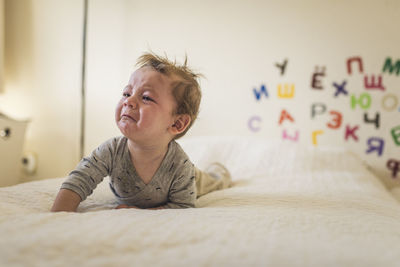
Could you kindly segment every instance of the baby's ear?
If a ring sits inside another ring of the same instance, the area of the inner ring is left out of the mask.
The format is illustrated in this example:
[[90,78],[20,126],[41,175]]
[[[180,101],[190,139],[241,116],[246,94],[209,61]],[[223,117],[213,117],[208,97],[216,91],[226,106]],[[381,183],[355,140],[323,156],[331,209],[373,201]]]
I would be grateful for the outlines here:
[[176,115],[174,124],[170,127],[169,128],[172,134],[177,135],[185,131],[186,129],[189,125],[191,121],[191,119],[189,115],[187,114],[178,114],[180,115]]

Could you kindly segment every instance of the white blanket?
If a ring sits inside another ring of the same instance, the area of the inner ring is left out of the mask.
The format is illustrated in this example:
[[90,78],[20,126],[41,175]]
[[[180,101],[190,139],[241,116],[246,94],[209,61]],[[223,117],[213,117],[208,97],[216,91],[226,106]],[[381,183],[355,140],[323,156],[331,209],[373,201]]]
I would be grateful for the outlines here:
[[194,162],[201,168],[214,161],[219,161],[226,165],[233,175],[234,187],[211,193],[199,199],[195,209],[172,210],[161,210],[113,209],[115,202],[105,180],[85,202],[81,203],[78,213],[50,213],[49,211],[63,178],[28,183],[0,189],[0,266],[319,266],[400,266],[400,204],[362,164],[358,158],[347,151],[329,148],[321,149],[298,147],[263,140],[234,138],[198,138],[181,141],[182,145]]

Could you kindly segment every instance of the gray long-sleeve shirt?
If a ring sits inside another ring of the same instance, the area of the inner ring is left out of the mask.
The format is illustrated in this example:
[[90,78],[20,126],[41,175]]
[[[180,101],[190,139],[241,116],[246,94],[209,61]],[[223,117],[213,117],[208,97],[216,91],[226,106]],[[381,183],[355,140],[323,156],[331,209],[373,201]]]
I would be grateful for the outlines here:
[[110,176],[110,187],[120,204],[124,204],[144,208],[158,207],[169,208],[182,208],[193,207],[196,199],[195,174],[195,167],[180,146],[174,140],[169,143],[168,150],[158,169],[149,183],[145,184],[137,173],[131,160],[126,137],[122,136],[110,139],[93,151],[90,156],[83,158],[76,168],[69,175],[66,181],[62,184],[61,188],[71,190],[77,193],[83,201],[91,194],[96,187],[106,176]]

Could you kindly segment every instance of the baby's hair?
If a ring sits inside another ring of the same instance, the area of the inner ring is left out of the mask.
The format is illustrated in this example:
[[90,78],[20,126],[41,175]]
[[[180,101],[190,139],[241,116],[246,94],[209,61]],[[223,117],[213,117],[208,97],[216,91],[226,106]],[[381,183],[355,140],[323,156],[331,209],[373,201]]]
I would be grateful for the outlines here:
[[175,112],[175,114],[186,114],[190,116],[191,120],[185,131],[175,136],[175,140],[185,135],[196,119],[199,111],[199,107],[201,99],[201,92],[198,80],[203,75],[193,72],[187,65],[187,56],[185,56],[185,60],[183,65],[179,65],[175,62],[170,61],[166,56],[162,57],[153,53],[146,53],[138,58],[137,63],[138,68],[149,67],[173,79],[172,88],[172,93],[176,101],[177,105]]

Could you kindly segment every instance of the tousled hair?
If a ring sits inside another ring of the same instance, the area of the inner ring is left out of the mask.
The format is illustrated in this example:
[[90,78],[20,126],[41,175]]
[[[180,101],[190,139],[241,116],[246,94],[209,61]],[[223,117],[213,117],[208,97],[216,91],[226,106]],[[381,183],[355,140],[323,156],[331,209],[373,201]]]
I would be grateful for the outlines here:
[[196,73],[187,66],[187,56],[185,56],[184,64],[180,65],[175,62],[170,61],[166,56],[162,57],[153,53],[146,53],[138,58],[137,63],[138,68],[149,67],[169,77],[173,78],[172,89],[172,93],[176,101],[177,105],[174,113],[178,115],[183,114],[189,115],[191,119],[190,123],[185,131],[175,136],[174,139],[177,139],[185,135],[196,119],[198,115],[201,98],[201,92],[198,80],[203,75]]

